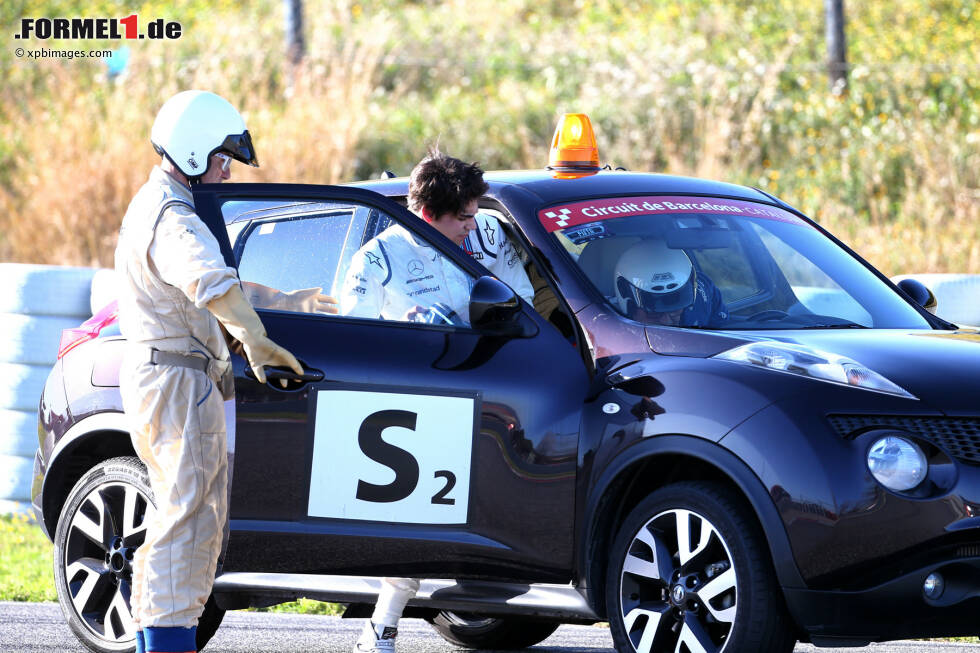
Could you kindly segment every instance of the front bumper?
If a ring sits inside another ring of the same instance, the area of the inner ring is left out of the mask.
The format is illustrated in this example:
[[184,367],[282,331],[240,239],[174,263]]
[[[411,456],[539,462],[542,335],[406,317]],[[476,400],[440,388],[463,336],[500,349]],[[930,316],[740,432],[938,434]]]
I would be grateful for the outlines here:
[[[843,638],[868,642],[925,637],[974,636],[980,633],[980,621],[976,618],[980,607],[980,556],[953,560],[920,568],[872,588],[860,591],[783,589],[786,600],[800,626],[815,639],[824,637],[838,639]],[[946,590],[936,601],[927,598],[922,589],[927,576],[934,572],[941,573],[946,582]]]

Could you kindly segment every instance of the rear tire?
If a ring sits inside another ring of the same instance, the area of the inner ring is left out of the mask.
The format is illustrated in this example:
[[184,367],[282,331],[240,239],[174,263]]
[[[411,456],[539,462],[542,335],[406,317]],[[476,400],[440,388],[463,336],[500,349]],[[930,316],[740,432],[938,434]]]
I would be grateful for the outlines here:
[[443,611],[429,621],[439,635],[452,644],[466,648],[508,650],[528,648],[548,638],[558,627],[560,623],[549,621],[541,621],[516,617],[512,618],[497,618],[459,612]]
[[[126,653],[135,649],[135,630],[130,613],[131,569],[132,554],[144,542],[147,519],[154,508],[146,470],[137,457],[119,457],[102,462],[83,475],[70,492],[58,523],[54,540],[54,563],[55,585],[60,605],[70,628],[82,644],[96,653]],[[224,616],[224,610],[218,608],[212,595],[207,601],[197,629],[197,648],[201,651],[215,633]]]

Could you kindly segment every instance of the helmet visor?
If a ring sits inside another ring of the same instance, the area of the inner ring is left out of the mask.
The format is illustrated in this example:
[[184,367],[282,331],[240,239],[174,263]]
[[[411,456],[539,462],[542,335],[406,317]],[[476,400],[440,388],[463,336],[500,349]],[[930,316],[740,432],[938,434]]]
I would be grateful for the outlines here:
[[617,279],[618,289],[621,296],[632,299],[638,307],[650,313],[667,313],[683,309],[693,304],[695,297],[695,274],[693,270],[684,284],[670,284],[670,286],[653,286],[650,291],[643,290],[621,276]]
[[243,133],[235,135],[228,135],[218,150],[226,152],[239,161],[255,167],[259,166],[252,141],[247,129]]

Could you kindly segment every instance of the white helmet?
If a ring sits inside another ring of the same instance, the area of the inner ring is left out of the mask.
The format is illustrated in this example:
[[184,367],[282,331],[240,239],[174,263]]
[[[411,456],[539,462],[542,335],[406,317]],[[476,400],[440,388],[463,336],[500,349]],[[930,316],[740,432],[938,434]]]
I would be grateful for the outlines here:
[[258,167],[254,149],[243,118],[230,103],[216,94],[204,91],[192,90],[178,93],[167,101],[158,112],[151,133],[151,141],[158,154],[165,157],[193,182],[207,171],[211,155],[217,152],[223,152],[244,163]]
[[623,311],[629,311],[629,302],[650,313],[664,313],[676,311],[692,305],[695,298],[696,272],[688,255],[682,250],[668,248],[666,244],[658,240],[645,240],[631,247],[622,254],[615,267],[615,290]]

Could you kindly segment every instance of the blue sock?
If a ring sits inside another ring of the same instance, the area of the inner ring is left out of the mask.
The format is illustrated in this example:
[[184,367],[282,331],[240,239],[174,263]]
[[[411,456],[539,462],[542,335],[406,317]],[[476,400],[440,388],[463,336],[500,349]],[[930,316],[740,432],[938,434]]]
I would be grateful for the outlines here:
[[179,653],[196,652],[196,627],[183,628],[179,627],[148,627],[143,629],[146,653]]
[[136,648],[135,653],[146,653],[145,643],[144,636],[142,630],[136,630]]

